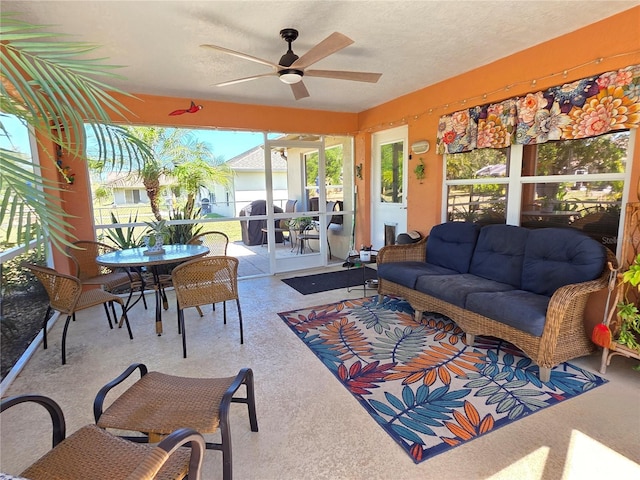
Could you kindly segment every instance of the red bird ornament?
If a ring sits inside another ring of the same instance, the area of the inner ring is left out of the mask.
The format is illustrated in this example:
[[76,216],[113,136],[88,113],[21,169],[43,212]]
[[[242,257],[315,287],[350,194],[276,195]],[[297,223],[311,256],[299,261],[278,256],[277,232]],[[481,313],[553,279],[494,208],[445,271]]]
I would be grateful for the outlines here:
[[187,113],[195,113],[202,109],[202,105],[196,105],[192,100],[190,107],[187,109],[181,109],[175,110],[170,113],[169,112],[169,116],[174,116],[181,115]]

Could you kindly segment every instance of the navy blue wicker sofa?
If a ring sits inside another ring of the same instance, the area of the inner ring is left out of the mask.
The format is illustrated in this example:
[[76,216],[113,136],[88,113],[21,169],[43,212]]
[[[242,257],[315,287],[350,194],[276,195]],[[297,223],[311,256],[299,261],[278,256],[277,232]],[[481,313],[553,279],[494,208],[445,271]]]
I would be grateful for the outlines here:
[[383,247],[377,255],[379,295],[395,295],[407,299],[416,312],[416,321],[427,311],[441,313],[451,318],[465,331],[467,344],[473,345],[475,335],[489,335],[509,341],[525,352],[539,366],[541,381],[549,381],[551,367],[564,361],[591,353],[596,348],[585,333],[583,315],[589,293],[606,287],[608,275],[607,261],[615,262],[615,257],[598,242],[572,228],[548,228],[532,230],[510,225],[488,225],[481,227],[476,224],[463,222],[450,222],[433,227],[429,235],[418,243]]

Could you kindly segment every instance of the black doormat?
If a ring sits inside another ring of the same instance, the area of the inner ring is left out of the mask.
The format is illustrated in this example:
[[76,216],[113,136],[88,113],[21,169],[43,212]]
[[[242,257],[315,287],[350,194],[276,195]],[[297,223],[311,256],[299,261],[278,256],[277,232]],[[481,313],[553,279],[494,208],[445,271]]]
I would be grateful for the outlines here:
[[377,279],[377,270],[368,267],[364,267],[364,273],[360,267],[349,270],[345,270],[319,274],[282,279],[282,281],[304,295],[322,292],[336,289],[349,287],[362,286],[365,280]]

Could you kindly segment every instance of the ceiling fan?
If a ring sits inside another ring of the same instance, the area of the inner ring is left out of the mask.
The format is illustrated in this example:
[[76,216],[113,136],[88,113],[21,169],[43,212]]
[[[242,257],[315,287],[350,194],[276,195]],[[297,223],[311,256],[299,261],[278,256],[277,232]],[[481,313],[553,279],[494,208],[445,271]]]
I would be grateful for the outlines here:
[[378,81],[382,74],[378,73],[346,71],[322,70],[307,69],[313,64],[353,43],[351,39],[341,33],[335,32],[313,47],[300,58],[292,50],[291,43],[298,38],[298,30],[291,28],[285,28],[280,31],[280,36],[288,43],[288,50],[280,59],[277,64],[263,59],[215,45],[205,44],[201,46],[271,67],[272,72],[237,79],[216,84],[221,87],[253,80],[259,78],[271,76],[278,76],[282,82],[290,85],[296,101],[309,96],[309,92],[302,81],[303,76],[318,77],[374,83]]

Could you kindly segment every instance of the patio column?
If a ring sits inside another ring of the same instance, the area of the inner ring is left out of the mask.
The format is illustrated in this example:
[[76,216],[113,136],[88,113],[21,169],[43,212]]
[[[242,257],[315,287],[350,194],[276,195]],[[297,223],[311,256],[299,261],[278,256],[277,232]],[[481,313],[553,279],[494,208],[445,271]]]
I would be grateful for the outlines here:
[[[36,134],[38,138],[38,154],[40,161],[42,176],[57,185],[59,189],[48,189],[49,192],[70,216],[66,220],[71,226],[71,230],[65,239],[71,242],[80,239],[94,240],[95,236],[90,185],[87,164],[84,158],[74,156],[65,151],[58,153],[56,144],[40,134]],[[53,249],[53,265],[60,273],[75,274],[71,259],[63,252]],[[56,167],[56,161],[60,161],[61,168],[68,167],[66,179]],[[74,183],[68,183],[67,178],[72,178]]]

